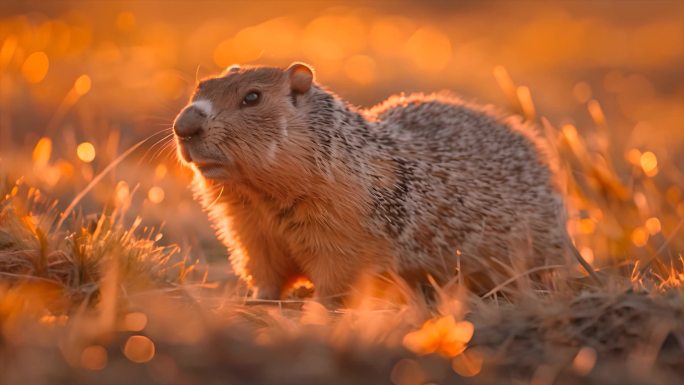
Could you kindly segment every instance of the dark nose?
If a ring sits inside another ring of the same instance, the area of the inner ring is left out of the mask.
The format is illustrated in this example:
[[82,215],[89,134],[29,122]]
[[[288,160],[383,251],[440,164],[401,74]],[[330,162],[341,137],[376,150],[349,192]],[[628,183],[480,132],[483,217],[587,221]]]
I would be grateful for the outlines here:
[[201,134],[203,123],[207,115],[202,111],[194,106],[190,105],[182,110],[175,120],[173,125],[173,129],[176,135],[184,139],[188,139]]

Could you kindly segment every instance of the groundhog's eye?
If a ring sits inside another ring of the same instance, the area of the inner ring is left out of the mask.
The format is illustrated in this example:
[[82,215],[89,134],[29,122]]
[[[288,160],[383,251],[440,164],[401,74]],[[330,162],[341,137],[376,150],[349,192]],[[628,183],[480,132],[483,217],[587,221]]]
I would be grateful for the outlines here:
[[247,93],[243,99],[242,104],[244,106],[253,106],[257,104],[260,100],[261,94],[257,91],[251,91]]

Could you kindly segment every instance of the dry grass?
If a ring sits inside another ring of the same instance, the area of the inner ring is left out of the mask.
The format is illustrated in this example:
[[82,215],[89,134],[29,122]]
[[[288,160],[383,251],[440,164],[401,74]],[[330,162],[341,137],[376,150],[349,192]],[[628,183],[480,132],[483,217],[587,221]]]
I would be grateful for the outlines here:
[[[0,343],[0,384],[459,384],[674,384],[684,382],[684,166],[682,46],[681,4],[658,3],[651,8],[624,3],[621,8],[593,5],[504,6],[499,15],[489,4],[455,10],[446,6],[430,9],[392,2],[367,8],[332,8],[308,1],[287,6],[216,5],[216,20],[182,2],[162,7],[148,2],[126,9],[110,4],[61,2],[41,14],[14,4],[0,14]],[[386,284],[383,291],[358,287],[350,307],[331,310],[307,299],[311,288],[298,288],[287,301],[253,301],[228,268],[224,252],[187,189],[189,177],[172,160],[168,127],[198,72],[210,72],[231,61],[279,64],[304,59],[318,68],[319,79],[356,103],[371,104],[399,90],[448,88],[498,104],[536,124],[551,149],[567,199],[570,230],[578,250],[596,271],[596,280],[580,268],[557,269],[553,283],[542,287],[529,281],[527,271],[510,270],[513,280],[498,279],[496,289],[480,298],[454,283],[437,289],[434,304],[396,284]],[[532,85],[519,86],[509,73]]]
[[296,300],[272,303],[249,303],[238,285],[186,281],[192,276],[174,248],[154,245],[154,232],[125,227],[114,219],[116,211],[95,221],[75,220],[69,232],[49,227],[56,216],[34,199],[24,200],[26,189],[13,188],[0,207],[0,236],[3,283],[0,316],[3,383],[160,383],[211,383],[219,380],[231,383],[328,384],[510,383],[559,384],[672,384],[684,378],[684,350],[683,295],[677,270],[662,279],[649,272],[639,280],[614,273],[604,273],[605,284],[598,286],[583,278],[567,278],[545,292],[514,288],[515,303],[489,298],[483,299],[453,287],[441,290],[439,304],[429,307],[415,297],[402,304],[361,295],[355,308],[328,310],[314,302]]

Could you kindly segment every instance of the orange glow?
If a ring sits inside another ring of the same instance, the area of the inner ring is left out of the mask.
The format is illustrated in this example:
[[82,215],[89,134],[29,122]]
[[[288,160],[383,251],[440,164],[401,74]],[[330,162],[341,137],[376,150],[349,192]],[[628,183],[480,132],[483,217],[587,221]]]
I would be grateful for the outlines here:
[[94,346],[89,346],[84,349],[83,350],[80,357],[80,365],[84,368],[90,370],[96,371],[104,369],[107,365],[108,359],[108,354],[105,348],[101,346],[97,345],[92,345]]
[[231,65],[236,63],[234,62],[233,43],[232,39],[227,39],[218,44],[215,48],[213,52],[213,60],[216,65],[222,68],[225,68]]
[[145,336],[139,335],[135,335],[128,338],[123,349],[124,355],[131,361],[137,363],[144,363],[150,361],[155,355],[155,346],[152,340]]
[[658,172],[658,163],[656,155],[652,152],[648,151],[642,154],[640,158],[640,163],[643,170],[646,175],[651,176],[655,176]]
[[524,115],[527,120],[533,120],[535,116],[535,109],[534,105],[529,88],[525,86],[519,86],[516,90],[516,94],[518,98],[520,104],[523,110]]
[[481,371],[484,358],[482,354],[478,350],[472,349],[467,349],[464,353],[459,355],[452,359],[452,369],[461,376],[466,377],[472,377],[478,375]]
[[407,28],[409,30],[411,22],[405,18],[397,17],[384,17],[372,23],[369,33],[370,43],[373,50],[383,55],[397,55],[400,51],[408,36]]
[[573,88],[573,96],[575,97],[576,101],[580,103],[584,103],[588,102],[592,95],[592,90],[590,86],[585,82],[578,82]]
[[115,24],[118,29],[123,32],[128,32],[134,29],[136,25],[136,18],[134,14],[130,12],[125,11],[119,13],[116,18]]
[[303,45],[302,49],[305,56],[315,62],[339,60],[354,54],[358,53],[365,48],[365,29],[362,21],[357,17],[352,15],[342,16],[333,16],[332,15],[318,17],[310,22],[303,31],[302,41]]
[[682,196],[681,197],[682,191],[676,186],[672,186],[666,190],[666,199],[669,204],[676,207],[677,205],[680,201]]
[[42,137],[38,142],[34,148],[32,154],[33,162],[35,167],[41,168],[47,165],[50,159],[52,151],[52,140],[46,137]]
[[474,330],[473,324],[467,321],[463,321],[455,322],[453,315],[427,320],[419,330],[411,332],[404,336],[403,343],[404,346],[415,353],[421,355],[437,352],[448,357],[453,357],[459,354],[464,350],[467,343],[472,337]]
[[310,325],[319,325],[323,326],[329,324],[329,316],[328,309],[324,306],[316,302],[308,302],[303,305],[302,311],[302,316],[300,320],[303,324]]
[[[647,2],[487,2],[333,1],[209,2],[90,2],[64,0],[57,2],[13,2],[0,17],[0,349],[14,364],[3,366],[2,378],[49,384],[66,378],[78,383],[170,384],[220,382],[228,359],[239,356],[226,381],[305,383],[364,382],[418,385],[473,383],[544,385],[574,383],[619,380],[626,364],[653,381],[670,376],[679,351],[660,347],[682,333],[680,295],[684,289],[684,81],[684,0]],[[392,95],[398,108],[386,111],[389,125],[328,114],[329,100],[320,100],[323,110],[310,110],[312,97],[292,97],[286,74],[243,85],[221,78],[203,89],[207,118],[200,135],[186,142],[175,136],[172,125],[201,81],[221,75],[229,65],[287,67],[296,60],[312,66],[316,84],[348,101],[351,110],[362,115]],[[514,152],[507,140],[469,142],[469,135],[451,135],[445,126],[475,129],[484,121],[466,111],[431,104],[425,109],[408,103],[410,93],[442,94],[485,108],[498,123],[509,122],[537,137],[544,158],[532,159],[530,151]],[[354,272],[345,255],[360,257],[371,278],[344,288],[350,297],[336,299],[303,276],[283,287],[283,300],[256,300],[254,287],[284,278],[253,268],[263,251],[274,269],[305,270],[314,276]],[[595,269],[596,277],[571,256],[568,267],[552,253],[530,259],[543,235],[535,224],[534,202],[554,205],[553,213],[579,255]],[[551,176],[557,199],[527,202],[506,189],[507,183]],[[181,155],[231,163],[227,180],[203,178],[184,163]],[[407,190],[430,195],[427,213],[419,200],[398,208],[391,202]],[[425,162],[424,154],[446,150],[464,167],[450,171],[444,162]],[[397,242],[436,263],[431,278],[410,252],[394,256]],[[360,126],[331,135],[313,132],[318,117],[324,123]],[[239,100],[252,88],[263,92],[259,107],[243,109]],[[550,162],[551,174],[509,164],[513,160]],[[491,192],[514,206],[492,208],[483,187],[495,182]],[[422,185],[426,178],[464,184],[461,190]],[[344,234],[343,223],[365,223],[360,234]],[[513,227],[494,214],[500,209],[517,217]],[[306,258],[341,259],[330,269]],[[476,151],[480,148],[502,149],[491,157]],[[449,233],[452,229],[468,232],[473,241]],[[402,105],[427,114],[405,116]],[[243,214],[262,218],[254,223],[237,218]],[[455,205],[444,204],[444,193],[460,202]],[[439,216],[469,216],[464,223]],[[373,269],[377,257],[390,269]],[[486,246],[491,237],[504,251]],[[278,234],[247,234],[258,228]],[[427,278],[431,286],[415,285]]]
[[505,67],[501,65],[494,66],[493,73],[496,81],[499,86],[504,93],[509,99],[510,102],[515,103],[518,99],[516,87],[508,71]]
[[260,38],[258,34],[251,32],[255,30],[247,28],[239,32],[234,39],[228,39],[219,44],[214,51],[214,62],[221,67],[226,67],[232,64],[241,63],[248,63],[256,60],[261,57],[263,51],[256,42]]
[[583,257],[585,261],[591,265],[593,265],[595,258],[594,253],[592,249],[587,247],[583,247],[580,251],[581,256]]
[[596,364],[597,356],[595,349],[588,347],[584,347],[579,350],[572,363],[572,367],[577,374],[581,376],[585,376],[589,374]]
[[406,52],[415,65],[421,70],[429,72],[438,72],[446,68],[450,61],[452,56],[452,48],[450,40],[446,35],[436,28],[430,27],[424,27],[417,30],[408,40],[406,44]]
[[295,48],[299,46],[301,31],[299,26],[287,18],[279,17],[260,24],[243,28],[232,37],[220,41],[213,49],[213,61],[218,67],[225,68],[233,64],[243,64],[251,62],[263,57],[283,58],[292,56],[296,52]]
[[366,85],[371,83],[375,80],[376,74],[376,66],[375,62],[371,57],[363,55],[358,55],[350,58],[345,62],[344,71],[346,76],[353,81],[361,85]]
[[608,72],[605,76],[603,80],[603,84],[605,89],[610,92],[616,93],[621,91],[622,89],[624,79],[621,73],[615,70]]
[[426,379],[426,374],[419,363],[412,359],[405,358],[398,361],[393,367],[390,374],[390,379],[393,385],[412,385],[425,383]]
[[155,79],[157,88],[160,94],[169,99],[176,99],[182,96],[186,86],[182,80],[176,72],[170,70],[160,72]]
[[38,83],[42,81],[48,73],[49,65],[49,60],[47,55],[44,52],[40,51],[31,54],[24,62],[21,69],[24,77],[28,82],[33,83]]
[[124,206],[128,201],[130,196],[130,192],[128,184],[124,181],[120,181],[117,185],[115,189],[115,197],[117,201],[120,206]]
[[163,164],[159,164],[155,169],[155,178],[159,180],[159,179],[163,179],[166,175],[168,171],[166,166]]
[[584,218],[579,221],[579,228],[581,233],[586,234],[590,234],[594,233],[595,229],[595,223],[593,219],[589,218]]
[[625,159],[630,163],[635,166],[640,166],[641,162],[641,153],[638,149],[634,148],[628,150],[625,154]]
[[631,235],[631,239],[633,244],[638,247],[643,247],[647,245],[649,236],[647,231],[643,227],[639,227],[635,229],[634,229]]
[[599,126],[605,126],[606,122],[605,116],[602,108],[600,104],[597,100],[589,100],[587,107],[594,123]]
[[10,61],[16,50],[17,46],[17,40],[15,36],[9,35],[4,41],[0,50],[0,67],[4,66]]
[[164,191],[161,187],[155,186],[151,188],[150,188],[148,192],[148,198],[152,203],[157,204],[161,203],[164,199],[165,197],[165,193]]
[[75,91],[77,95],[82,96],[86,94],[87,94],[91,87],[91,80],[89,76],[85,74],[78,77],[74,84],[74,91]]
[[651,217],[645,222],[645,226],[648,231],[650,235],[654,235],[660,232],[661,230],[661,223],[659,219],[655,217]]
[[126,330],[131,331],[136,331],[134,332],[142,331],[145,327],[147,323],[147,318],[146,313],[138,312],[127,313],[124,319],[124,325]]
[[578,135],[577,130],[573,125],[567,124],[563,126],[561,130],[566,139],[571,143],[576,143],[578,140]]
[[80,160],[86,163],[90,163],[94,160],[96,156],[96,152],[94,147],[92,143],[88,142],[83,142],[78,145],[77,150],[77,155]]

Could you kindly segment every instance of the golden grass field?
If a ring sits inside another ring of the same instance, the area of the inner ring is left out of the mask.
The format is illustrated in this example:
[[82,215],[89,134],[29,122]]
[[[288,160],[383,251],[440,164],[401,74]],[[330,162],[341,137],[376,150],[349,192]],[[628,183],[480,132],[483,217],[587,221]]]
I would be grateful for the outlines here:
[[[409,2],[86,2],[4,3],[0,5],[0,384],[571,384],[684,384],[684,69],[684,3],[676,1],[514,2],[413,3]],[[296,59],[313,64],[319,80],[356,105],[370,106],[397,92],[449,90],[532,121],[551,148],[567,198],[569,230],[580,253],[595,271],[594,276],[575,268],[560,269],[553,286],[538,288],[522,270],[482,297],[468,292],[457,283],[437,288],[437,302],[431,304],[403,287],[387,287],[386,293],[357,288],[348,308],[328,309],[308,298],[312,290],[305,282],[284,301],[254,301],[230,270],[225,251],[187,188],[192,175],[177,162],[169,127],[197,81],[235,62],[286,66]]]

